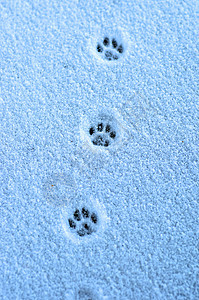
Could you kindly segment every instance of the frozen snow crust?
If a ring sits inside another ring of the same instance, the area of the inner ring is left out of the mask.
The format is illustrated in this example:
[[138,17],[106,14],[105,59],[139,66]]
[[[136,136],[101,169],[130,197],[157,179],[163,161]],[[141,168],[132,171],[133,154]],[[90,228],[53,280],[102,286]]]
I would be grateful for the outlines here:
[[0,89],[1,113],[1,141],[0,254],[0,299],[7,300],[52,299],[85,300],[178,299],[183,300],[199,298],[199,227],[198,223],[199,201],[199,179],[198,58],[197,1],[148,1],[144,0],[126,1],[120,0],[62,1],[8,1],[0,0]]

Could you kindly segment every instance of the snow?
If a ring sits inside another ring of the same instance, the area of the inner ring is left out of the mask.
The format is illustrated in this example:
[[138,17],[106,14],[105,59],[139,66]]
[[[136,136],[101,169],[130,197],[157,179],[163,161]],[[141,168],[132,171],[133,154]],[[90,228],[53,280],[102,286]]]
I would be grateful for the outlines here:
[[[4,300],[19,299],[116,299],[120,300],[139,299],[199,299],[199,200],[199,127],[197,21],[197,4],[196,0],[158,1],[137,0],[133,1],[106,0],[14,1],[0,0],[0,90],[1,112],[1,170],[0,235],[0,298]],[[86,205],[99,216],[99,226],[91,236],[76,237],[68,226],[67,219],[78,205]],[[94,145],[89,131],[90,126],[98,126],[99,121],[111,123],[116,133],[115,140],[103,133],[110,141],[109,146]],[[97,52],[97,44],[103,45],[103,52]],[[103,44],[106,37],[110,38],[108,46]],[[121,43],[124,51],[117,51]],[[114,48],[114,37],[118,45]],[[119,59],[112,59],[117,54]]]

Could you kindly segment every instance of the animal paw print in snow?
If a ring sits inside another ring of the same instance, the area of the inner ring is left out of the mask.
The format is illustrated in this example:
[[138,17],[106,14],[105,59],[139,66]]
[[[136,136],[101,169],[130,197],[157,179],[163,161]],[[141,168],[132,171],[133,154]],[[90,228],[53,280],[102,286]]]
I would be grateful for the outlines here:
[[118,60],[123,54],[124,50],[122,43],[119,43],[117,39],[115,38],[110,38],[106,36],[103,40],[103,42],[97,44],[97,51],[105,60],[112,61]]
[[100,122],[96,125],[98,126],[91,126],[89,130],[89,133],[92,138],[92,141],[93,145],[98,146],[108,147],[116,137],[116,131],[112,129],[111,125],[108,123]]
[[77,235],[81,237],[90,235],[95,232],[97,231],[98,219],[98,217],[96,213],[91,211],[85,207],[83,207],[80,209],[77,208],[74,212],[72,217],[68,219],[68,223],[71,230],[72,231],[77,233]]

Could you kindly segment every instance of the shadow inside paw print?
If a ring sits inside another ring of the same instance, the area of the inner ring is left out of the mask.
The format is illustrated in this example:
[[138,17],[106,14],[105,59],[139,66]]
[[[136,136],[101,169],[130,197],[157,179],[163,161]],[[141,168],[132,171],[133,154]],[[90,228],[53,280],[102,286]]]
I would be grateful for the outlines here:
[[102,43],[98,43],[96,48],[98,53],[100,53],[105,60],[111,61],[118,60],[123,53],[124,52],[124,48],[122,44],[123,43],[119,43],[116,38],[113,38],[105,37]]
[[92,126],[89,129],[89,133],[92,138],[92,141],[93,145],[98,146],[108,147],[112,142],[112,140],[114,140],[116,136],[116,131],[112,129],[111,125],[107,123],[108,124],[104,124],[103,122],[99,122],[96,127]]
[[[81,288],[77,291],[76,298],[74,299],[79,300],[97,300],[102,299],[99,294],[92,290],[88,288],[83,288],[85,287]],[[104,297],[103,298],[104,300]]]
[[98,223],[98,217],[96,213],[94,212],[90,212],[86,207],[82,207],[82,209],[76,209],[74,212],[72,217],[68,219],[68,222],[70,229],[74,231],[77,235],[81,237],[85,236],[90,235],[95,232],[96,232],[97,228],[96,227]]

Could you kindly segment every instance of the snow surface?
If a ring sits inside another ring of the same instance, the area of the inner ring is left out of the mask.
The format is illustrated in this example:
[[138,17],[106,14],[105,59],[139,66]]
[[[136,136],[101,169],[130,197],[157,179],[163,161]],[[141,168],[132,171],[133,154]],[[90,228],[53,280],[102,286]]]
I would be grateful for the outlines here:
[[[181,299],[199,299],[199,153],[198,40],[197,1],[193,0],[128,0],[87,0],[32,1],[28,0],[0,0],[0,42],[1,159],[0,252],[0,300],[57,299],[111,299]],[[96,211],[103,216],[103,228],[100,232],[100,238],[92,237],[92,242],[76,242],[68,237],[63,226],[63,211],[67,214],[74,200],[78,203],[78,199],[97,199]],[[86,128],[103,113],[115,124],[120,138],[115,140],[110,147],[93,146]],[[124,47],[117,60],[106,60],[96,48],[98,42],[102,44],[105,37],[116,38]]]

